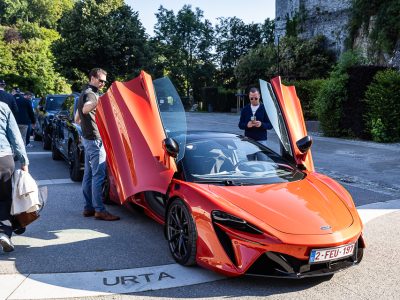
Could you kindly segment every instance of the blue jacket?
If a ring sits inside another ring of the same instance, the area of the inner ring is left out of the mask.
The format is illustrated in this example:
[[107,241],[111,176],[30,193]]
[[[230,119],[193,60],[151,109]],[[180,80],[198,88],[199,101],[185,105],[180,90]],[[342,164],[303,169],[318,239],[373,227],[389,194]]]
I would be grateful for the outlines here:
[[0,156],[13,155],[13,151],[18,157],[22,165],[28,165],[29,161],[26,152],[24,143],[22,137],[15,119],[8,105],[3,102],[0,102]]
[[256,120],[261,121],[262,125],[259,127],[254,127],[248,128],[247,125],[253,115],[251,109],[250,104],[247,105],[242,109],[239,123],[238,125],[240,129],[245,130],[244,135],[258,141],[263,140],[267,140],[267,129],[272,129],[272,125],[267,115],[264,105],[261,102],[259,107],[255,113]]

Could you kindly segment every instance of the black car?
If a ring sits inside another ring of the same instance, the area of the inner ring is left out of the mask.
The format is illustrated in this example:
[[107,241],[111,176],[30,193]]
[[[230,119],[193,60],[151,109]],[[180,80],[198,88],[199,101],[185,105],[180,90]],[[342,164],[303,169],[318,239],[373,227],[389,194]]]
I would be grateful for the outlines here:
[[55,160],[65,159],[69,164],[70,178],[74,181],[81,181],[83,177],[84,163],[84,150],[81,138],[82,134],[80,125],[74,122],[74,117],[77,107],[79,97],[79,93],[74,93],[67,96],[58,113],[55,114],[52,123],[52,143],[51,141],[52,158]]
[[37,123],[35,127],[35,140],[39,140],[42,139],[43,143],[43,147],[46,151],[51,149],[52,128],[51,124],[55,114],[60,110],[63,103],[68,95],[66,94],[59,94],[57,95],[48,95],[41,100],[38,105],[36,110],[37,114]]

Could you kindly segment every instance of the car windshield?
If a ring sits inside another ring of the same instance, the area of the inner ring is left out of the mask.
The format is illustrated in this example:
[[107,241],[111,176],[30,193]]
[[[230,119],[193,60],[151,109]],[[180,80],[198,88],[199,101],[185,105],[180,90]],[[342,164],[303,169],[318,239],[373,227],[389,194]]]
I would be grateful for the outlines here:
[[60,109],[66,98],[66,96],[62,95],[57,95],[53,96],[48,96],[46,99],[46,110],[53,110],[55,111]]
[[199,140],[187,143],[185,151],[185,156],[182,163],[185,175],[188,181],[231,185],[240,185],[267,184],[300,180],[305,177],[304,173],[270,149],[264,146],[246,138],[235,137],[237,138],[219,138]]

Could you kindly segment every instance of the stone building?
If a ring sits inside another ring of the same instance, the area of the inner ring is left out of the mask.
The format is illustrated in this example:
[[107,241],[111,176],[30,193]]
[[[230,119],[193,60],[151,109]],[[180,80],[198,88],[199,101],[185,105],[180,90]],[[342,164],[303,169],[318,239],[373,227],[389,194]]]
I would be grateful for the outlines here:
[[328,47],[338,55],[345,50],[345,41],[348,36],[348,30],[347,28],[350,17],[351,9],[351,0],[276,0],[275,36],[276,40],[286,34],[286,25],[288,20],[292,20],[296,18],[300,20],[299,29],[299,37],[308,39],[317,35],[322,35],[326,36],[328,43]]

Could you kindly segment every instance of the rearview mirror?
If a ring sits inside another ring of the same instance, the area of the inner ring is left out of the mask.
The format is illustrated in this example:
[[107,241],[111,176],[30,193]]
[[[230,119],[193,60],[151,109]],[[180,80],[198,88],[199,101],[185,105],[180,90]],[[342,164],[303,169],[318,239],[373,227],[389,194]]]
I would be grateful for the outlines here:
[[166,138],[163,142],[163,148],[167,153],[170,156],[174,158],[175,158],[178,156],[179,152],[179,145],[174,139],[170,138]]
[[301,153],[306,153],[310,148],[313,142],[311,137],[307,135],[296,142],[296,144]]

